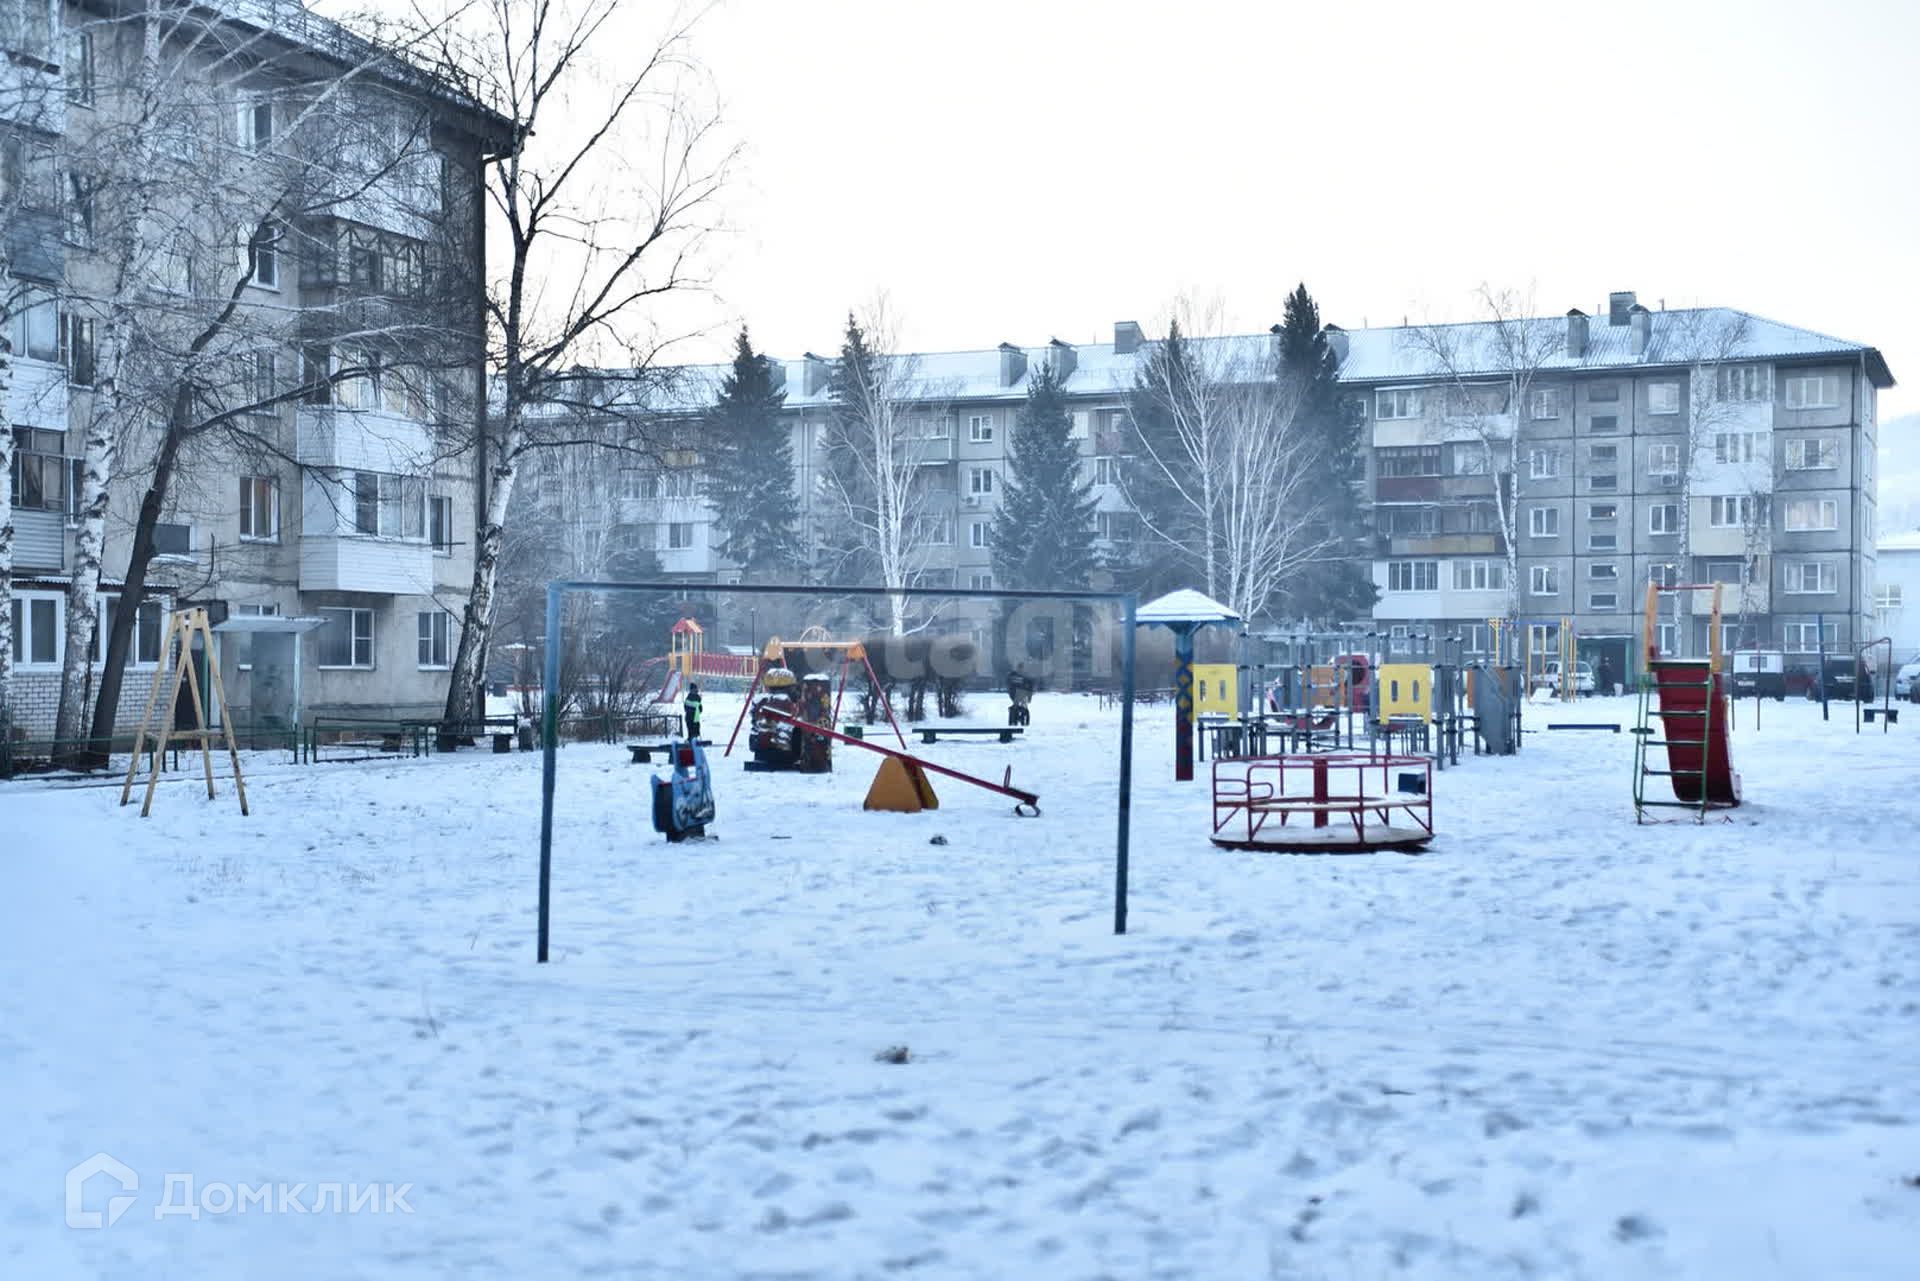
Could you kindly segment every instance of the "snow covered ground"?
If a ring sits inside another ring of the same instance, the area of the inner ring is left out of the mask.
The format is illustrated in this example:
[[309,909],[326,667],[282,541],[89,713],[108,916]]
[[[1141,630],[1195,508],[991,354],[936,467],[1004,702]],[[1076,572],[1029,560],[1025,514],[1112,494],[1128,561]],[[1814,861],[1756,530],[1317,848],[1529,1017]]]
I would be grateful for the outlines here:
[[[533,965],[539,757],[482,755],[301,768],[263,753],[249,778],[253,817],[168,782],[144,822],[109,789],[0,784],[0,1134],[0,1276],[13,1277],[1279,1277],[1887,1278],[1915,1276],[1920,1253],[1920,723],[1863,734],[1803,703],[1767,704],[1758,734],[1744,707],[1734,749],[1750,804],[1702,825],[1634,826],[1628,735],[1535,733],[1519,758],[1470,760],[1436,778],[1439,838],[1425,856],[1294,857],[1218,851],[1208,844],[1205,782],[1171,783],[1170,711],[1140,713],[1131,934],[1110,934],[1116,714],[1075,696],[1040,696],[1026,741],[941,743],[928,756],[1037,789],[1043,816],[1020,820],[1002,798],[936,778],[940,810],[907,817],[859,810],[877,758],[841,748],[833,776],[750,775],[717,758],[718,841],[670,847],[650,831],[644,777],[618,746],[562,750],[552,965]],[[138,1187],[96,1173],[67,1204],[68,1169],[99,1152],[125,1164]],[[204,1212],[155,1216],[177,1174]],[[1632,719],[1624,698],[1584,702],[1578,719]],[[723,738],[736,703],[712,697],[708,732]],[[66,1212],[112,1214],[111,1227],[69,1228]]]

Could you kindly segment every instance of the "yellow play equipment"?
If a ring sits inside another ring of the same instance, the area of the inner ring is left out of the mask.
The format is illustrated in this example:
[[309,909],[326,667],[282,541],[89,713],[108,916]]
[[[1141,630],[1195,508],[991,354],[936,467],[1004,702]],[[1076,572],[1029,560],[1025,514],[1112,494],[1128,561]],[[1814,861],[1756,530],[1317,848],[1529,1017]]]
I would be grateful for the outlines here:
[[1195,697],[1194,710],[1197,715],[1223,715],[1236,718],[1238,709],[1237,694],[1237,668],[1231,664],[1196,664],[1192,668],[1195,684]]
[[1417,663],[1383,664],[1374,675],[1379,697],[1378,719],[1383,722],[1402,717],[1417,719],[1430,725],[1432,718],[1432,669],[1430,665]]
[[917,762],[890,755],[882,761],[863,803],[863,810],[914,813],[938,808],[938,800],[925,771]]

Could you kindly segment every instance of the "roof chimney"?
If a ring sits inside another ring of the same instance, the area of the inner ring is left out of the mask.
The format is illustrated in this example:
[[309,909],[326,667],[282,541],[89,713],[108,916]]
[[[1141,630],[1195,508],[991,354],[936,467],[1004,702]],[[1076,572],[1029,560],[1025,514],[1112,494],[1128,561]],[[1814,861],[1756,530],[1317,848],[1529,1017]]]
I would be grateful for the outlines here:
[[1348,333],[1341,327],[1335,324],[1328,323],[1323,326],[1322,333],[1329,348],[1342,366],[1346,363],[1350,349],[1350,341]]
[[1635,357],[1644,357],[1647,353],[1651,330],[1651,311],[1636,303],[1631,306],[1628,316],[1630,327],[1630,350]]
[[803,394],[809,398],[825,389],[830,379],[830,362],[810,351],[803,354]]
[[1568,358],[1577,360],[1584,359],[1588,340],[1588,316],[1578,308],[1573,308],[1566,313],[1566,335],[1565,352]]
[[1054,337],[1049,344],[1049,358],[1057,380],[1064,382],[1071,377],[1077,368],[1077,348]]
[[784,391],[786,386],[788,373],[787,364],[784,360],[767,357],[762,357],[769,376],[771,386],[774,391]]
[[1003,341],[999,346],[1000,386],[1011,386],[1019,381],[1025,374],[1027,362],[1026,355],[1022,349]]
[[1608,305],[1609,327],[1617,327],[1626,325],[1629,312],[1637,303],[1634,291],[1616,291],[1609,294]]
[[1130,354],[1138,349],[1144,340],[1141,328],[1136,321],[1121,321],[1114,324],[1114,350],[1116,355]]

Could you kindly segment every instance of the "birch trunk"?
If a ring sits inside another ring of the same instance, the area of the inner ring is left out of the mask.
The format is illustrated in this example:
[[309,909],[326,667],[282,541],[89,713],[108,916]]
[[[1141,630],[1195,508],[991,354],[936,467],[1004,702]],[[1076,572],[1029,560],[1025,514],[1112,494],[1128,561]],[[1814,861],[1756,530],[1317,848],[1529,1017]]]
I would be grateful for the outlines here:
[[14,531],[11,471],[14,447],[10,410],[12,365],[10,343],[6,335],[10,311],[7,301],[11,287],[10,265],[5,254],[4,243],[0,241],[0,751],[9,740],[12,732],[12,586]]
[[59,700],[54,733],[55,741],[71,743],[81,738],[87,712],[85,703],[97,625],[104,544],[104,523],[109,501],[109,483],[115,464],[115,438],[110,418],[97,412],[91,416],[84,448],[82,489],[74,563],[67,591],[65,647]]
[[451,668],[444,717],[450,723],[470,723],[484,714],[484,705],[474,706],[475,693],[484,677],[484,664],[493,621],[505,526],[525,442],[516,402],[508,401],[508,420],[496,460],[489,469],[490,484],[487,503],[476,537],[473,578],[463,618],[460,639]]

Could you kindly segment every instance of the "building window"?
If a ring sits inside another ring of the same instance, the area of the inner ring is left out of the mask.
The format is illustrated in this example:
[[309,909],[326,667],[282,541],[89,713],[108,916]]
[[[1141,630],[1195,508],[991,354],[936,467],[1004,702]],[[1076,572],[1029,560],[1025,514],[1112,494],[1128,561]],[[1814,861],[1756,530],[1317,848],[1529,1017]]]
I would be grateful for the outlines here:
[[[164,607],[159,599],[144,599],[140,606],[133,630],[129,662],[135,666],[152,667],[159,662]],[[103,665],[109,636],[117,618],[120,602],[119,593],[102,592],[99,596],[99,614],[94,634],[92,662],[95,666]]]
[[267,98],[244,96],[237,107],[239,139],[242,146],[252,150],[261,150],[270,146],[275,135],[272,102]]
[[1489,591],[1505,589],[1506,565],[1498,561],[1472,560],[1453,562],[1453,586],[1455,590]]
[[14,356],[55,364],[60,363],[60,314],[53,294],[42,287],[15,283],[17,297],[6,320],[8,336]]
[[1542,565],[1530,566],[1530,593],[1536,596],[1550,596],[1559,594],[1557,567]]
[[1617,550],[1618,544],[1617,534],[1610,532],[1606,533],[1590,532],[1588,550],[1597,552],[1604,551],[1610,552]]
[[352,475],[354,506],[353,533],[382,537],[419,540],[426,538],[425,521],[424,483],[421,479],[383,473],[357,472]]
[[1765,499],[1751,494],[1729,496],[1715,496],[1709,499],[1709,526],[1715,528],[1750,528],[1763,521],[1765,516]]
[[1605,593],[1590,593],[1588,599],[1588,609],[1597,612],[1611,612],[1617,608],[1617,594],[1610,592]]
[[1648,451],[1648,476],[1658,478],[1676,478],[1680,469],[1680,444],[1673,442],[1661,442],[1650,445]]
[[1447,446],[1448,474],[1463,476],[1486,475],[1489,469],[1488,452],[1486,446],[1476,443],[1455,443]]
[[1601,381],[1590,384],[1588,388],[1588,398],[1591,402],[1602,403],[1616,403],[1619,399],[1619,383],[1611,381]]
[[279,496],[277,481],[273,477],[243,476],[239,478],[239,533],[242,540],[261,541],[276,541],[280,532]]
[[1902,585],[1898,583],[1876,585],[1875,592],[1875,609],[1880,610],[1897,610],[1902,608]]
[[1128,512],[1096,512],[1095,519],[1096,537],[1102,540],[1115,543],[1128,543],[1134,538],[1134,515]]
[[450,664],[451,615],[444,610],[421,611],[417,615],[417,664],[420,669],[431,670],[446,669]]
[[1720,432],[1715,434],[1715,461],[1722,464],[1735,463],[1748,463],[1767,460],[1769,455],[1765,436],[1758,432]]
[[[1649,567],[1649,580],[1659,587],[1670,588],[1677,586],[1679,582],[1678,567],[1676,563],[1657,563]],[[1661,649],[1666,650],[1671,647],[1663,644]]]
[[1783,590],[1789,594],[1831,594],[1837,590],[1837,570],[1833,563],[1821,561],[1796,561],[1785,564]]
[[1717,375],[1717,394],[1719,399],[1741,402],[1761,402],[1769,399],[1771,392],[1771,368],[1765,365],[1737,365],[1721,367]]
[[1438,562],[1433,560],[1389,561],[1388,566],[1388,590],[1394,592],[1433,591],[1438,590]]
[[991,468],[975,467],[968,470],[969,493],[973,495],[987,495],[993,492],[994,473]]
[[1390,536],[1405,537],[1416,537],[1432,535],[1440,529],[1439,510],[1431,505],[1416,506],[1388,506],[1378,509],[1381,519],[1382,532]]
[[283,235],[283,226],[275,221],[269,220],[261,224],[254,241],[254,272],[252,283],[262,288],[278,289],[278,248]]
[[990,547],[990,522],[983,520],[974,520],[969,522],[969,546],[976,549],[984,549]]
[[1832,531],[1838,528],[1836,499],[1795,499],[1786,504],[1784,516],[1784,528],[1790,532],[1817,531]]
[[1618,482],[1617,473],[1609,472],[1592,474],[1588,476],[1589,492],[1616,492],[1618,488]]
[[277,361],[273,352],[258,352],[253,355],[249,394],[255,406],[271,412],[272,408],[270,403],[277,394]]
[[66,54],[62,69],[69,102],[78,105],[91,105],[95,95],[95,67],[93,33],[89,31],[69,31]]
[[1789,438],[1784,443],[1784,465],[1787,470],[1827,470],[1837,468],[1839,459],[1839,441],[1830,439],[1808,438]]
[[153,537],[155,553],[162,556],[190,556],[192,551],[192,526],[186,523],[172,522],[155,522]]
[[1116,459],[1111,456],[1101,455],[1093,459],[1093,484],[1107,486],[1117,484]]
[[1592,434],[1615,434],[1618,429],[1618,419],[1616,415],[1595,415],[1590,420],[1589,427]]
[[434,551],[439,555],[450,556],[453,549],[452,498],[445,495],[432,495],[429,500],[429,538]]
[[64,202],[65,236],[68,243],[78,248],[90,248],[93,244],[97,217],[95,192],[87,178],[79,172],[69,171],[65,176]]
[[691,522],[669,522],[667,526],[669,550],[684,550],[693,547],[693,526]]
[[1397,389],[1382,389],[1376,392],[1376,418],[1384,420],[1420,418],[1422,411],[1420,389]]
[[1790,653],[1818,653],[1823,647],[1829,651],[1837,646],[1837,622],[1786,622],[1783,628],[1783,648]]
[[1785,401],[1787,408],[1795,410],[1837,408],[1841,404],[1840,377],[1834,374],[1789,376],[1785,381]]
[[1386,447],[1376,450],[1376,464],[1380,477],[1395,477],[1437,476],[1441,474],[1441,451],[1439,445],[1407,447]]
[[1529,510],[1529,532],[1532,537],[1539,538],[1557,537],[1560,531],[1559,512],[1557,508],[1536,506]]
[[1611,521],[1617,519],[1618,509],[1617,503],[1611,502],[1597,502],[1589,505],[1589,520],[1594,521]]
[[11,659],[15,668],[56,668],[60,662],[63,644],[63,595],[56,593],[25,592],[17,590],[12,594],[11,609],[12,634]]
[[970,576],[970,589],[978,591],[993,590],[992,574],[984,573],[975,573]]
[[994,423],[991,413],[969,415],[969,441],[973,443],[991,443],[994,438]]
[[1559,473],[1559,454],[1557,450],[1536,448],[1531,451],[1529,457],[1529,474],[1532,479],[1549,479],[1557,477]]
[[1536,420],[1546,420],[1560,418],[1560,391],[1556,388],[1538,388],[1533,390],[1531,395],[1530,416]]
[[1665,381],[1647,384],[1649,415],[1674,415],[1680,413],[1680,384],[1676,381]]
[[1594,464],[1609,465],[1616,464],[1618,457],[1618,446],[1611,444],[1604,445],[1593,445],[1589,447],[1589,461]]
[[1652,504],[1648,509],[1648,533],[1655,535],[1670,535],[1679,533],[1679,512],[1677,504]]
[[69,484],[75,461],[64,454],[64,435],[62,431],[17,427],[13,429],[14,449],[11,470],[13,507],[23,509],[62,512],[70,511]]
[[[379,354],[370,350],[347,348],[340,353],[335,371],[336,380],[333,384],[333,400],[343,408],[359,410],[378,410],[381,405],[383,360]],[[351,376],[339,377],[341,370],[354,370]]]
[[1618,565],[1613,562],[1596,562],[1588,566],[1588,575],[1590,580],[1617,581],[1618,577]]
[[317,665],[322,668],[357,669],[371,669],[374,665],[374,617],[371,609],[321,607],[315,612],[325,620],[325,625],[317,630]]

